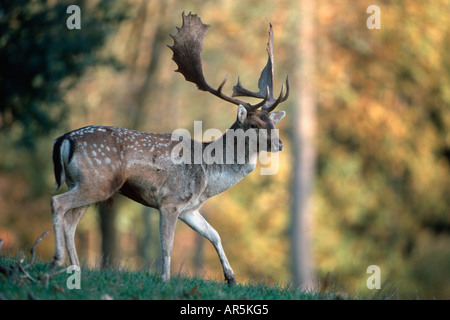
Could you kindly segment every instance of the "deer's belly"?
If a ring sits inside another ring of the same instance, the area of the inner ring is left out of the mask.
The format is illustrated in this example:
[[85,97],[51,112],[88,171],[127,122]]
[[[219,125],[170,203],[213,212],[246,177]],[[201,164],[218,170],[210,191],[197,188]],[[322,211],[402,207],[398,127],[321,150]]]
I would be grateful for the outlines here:
[[119,191],[121,194],[137,202],[149,207],[158,208],[158,194],[159,188],[158,184],[153,181],[144,180],[143,177],[133,177],[135,178],[130,178],[124,183]]

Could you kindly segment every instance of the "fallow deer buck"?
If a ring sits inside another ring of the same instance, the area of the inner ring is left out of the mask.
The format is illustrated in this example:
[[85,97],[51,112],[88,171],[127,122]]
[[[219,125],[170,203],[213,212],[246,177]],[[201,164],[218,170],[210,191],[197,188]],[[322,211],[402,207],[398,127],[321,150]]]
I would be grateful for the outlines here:
[[[51,205],[56,244],[52,267],[61,266],[65,258],[64,241],[68,251],[71,264],[79,265],[74,240],[76,226],[90,205],[107,200],[117,192],[135,201],[160,211],[160,235],[162,254],[162,279],[170,279],[170,263],[176,222],[178,218],[211,242],[218,253],[225,277],[230,285],[235,283],[235,276],[224,252],[219,234],[198,212],[206,200],[232,187],[254,170],[257,156],[261,150],[275,152],[281,151],[282,145],[273,127],[286,115],[284,111],[272,112],[277,106],[288,98],[289,90],[288,77],[286,81],[286,93],[283,85],[278,99],[273,96],[273,34],[271,24],[267,49],[268,61],[259,78],[259,92],[252,92],[244,88],[239,80],[230,97],[222,92],[227,76],[216,90],[207,83],[203,74],[201,55],[205,36],[209,25],[203,24],[197,15],[182,13],[183,24],[175,36],[171,35],[174,40],[173,46],[168,46],[173,52],[173,59],[178,66],[178,70],[187,80],[196,84],[198,88],[238,106],[237,119],[222,137],[207,143],[185,138],[192,147],[202,150],[212,146],[222,151],[225,160],[227,142],[235,147],[239,145],[234,136],[229,137],[232,130],[250,131],[269,131],[266,135],[254,135],[258,141],[250,141],[250,135],[246,135],[245,149],[232,152],[245,152],[245,161],[228,163],[177,163],[173,157],[182,156],[173,150],[184,139],[168,134],[147,133],[117,127],[91,126],[68,132],[54,141],[53,158],[57,190],[65,181],[69,191],[51,198]],[[244,96],[262,99],[259,103],[252,105],[234,97]],[[248,145],[256,142],[256,148]]]

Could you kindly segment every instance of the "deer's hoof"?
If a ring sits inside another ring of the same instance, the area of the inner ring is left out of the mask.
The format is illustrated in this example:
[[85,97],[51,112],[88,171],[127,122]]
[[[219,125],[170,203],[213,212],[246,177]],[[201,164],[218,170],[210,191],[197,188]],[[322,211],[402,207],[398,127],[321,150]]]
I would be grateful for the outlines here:
[[236,280],[234,276],[230,276],[232,277],[226,277],[226,279],[225,279],[227,282],[229,287],[232,287],[236,285]]
[[63,265],[63,260],[58,259],[55,257],[54,257],[52,262],[50,264],[50,270],[54,270]]

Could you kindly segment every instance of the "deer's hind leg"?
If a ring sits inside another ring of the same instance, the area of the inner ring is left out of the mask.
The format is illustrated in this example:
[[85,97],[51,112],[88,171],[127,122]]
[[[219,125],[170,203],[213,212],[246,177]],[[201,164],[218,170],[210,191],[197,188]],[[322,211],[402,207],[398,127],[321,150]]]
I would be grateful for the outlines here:
[[75,236],[76,227],[79,222],[84,215],[89,206],[84,206],[77,208],[68,210],[64,216],[64,230],[65,244],[68,252],[71,265],[80,265],[77,254],[74,240]]
[[97,192],[93,192],[92,186],[83,188],[83,187],[72,189],[65,193],[51,197],[51,204],[52,216],[55,238],[55,253],[52,264],[52,267],[57,267],[63,265],[65,258],[65,242],[70,255],[71,263],[77,264],[78,260],[75,245],[73,239],[77,224],[84,214],[88,206],[95,203],[104,201],[111,197],[116,190],[109,192],[102,192],[97,189]]

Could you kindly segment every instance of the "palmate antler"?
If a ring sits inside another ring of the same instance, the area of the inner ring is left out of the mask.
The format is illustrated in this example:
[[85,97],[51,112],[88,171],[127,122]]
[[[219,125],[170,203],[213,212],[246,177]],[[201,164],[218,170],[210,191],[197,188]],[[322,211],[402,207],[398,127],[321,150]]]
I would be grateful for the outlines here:
[[[284,94],[284,85],[282,85],[281,92],[277,100],[273,97],[273,34],[272,25],[270,25],[269,36],[269,40],[267,45],[268,61],[260,76],[258,83],[259,92],[253,92],[248,90],[243,87],[239,78],[237,84],[233,88],[233,93],[231,97],[223,93],[222,90],[228,78],[228,74],[216,90],[208,84],[203,73],[201,55],[206,34],[209,25],[203,24],[200,18],[195,14],[190,13],[186,16],[183,11],[182,16],[183,22],[181,28],[176,27],[178,31],[176,35],[170,35],[174,40],[173,46],[168,46],[173,52],[173,59],[179,68],[174,71],[182,73],[186,80],[195,83],[198,89],[209,92],[222,99],[236,105],[243,105],[249,111],[253,111],[261,107],[265,111],[269,113],[275,109],[278,104],[286,100],[289,95],[289,80],[287,76],[286,81],[286,94]],[[253,105],[235,98],[238,96],[243,96],[259,98],[263,101]]]

